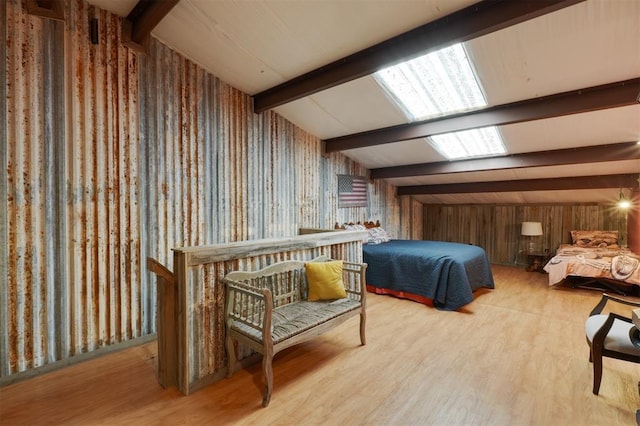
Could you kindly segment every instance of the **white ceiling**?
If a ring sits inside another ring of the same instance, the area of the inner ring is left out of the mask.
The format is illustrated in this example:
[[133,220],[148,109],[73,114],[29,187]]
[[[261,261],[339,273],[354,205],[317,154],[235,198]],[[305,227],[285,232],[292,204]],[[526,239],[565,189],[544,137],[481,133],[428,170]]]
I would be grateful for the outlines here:
[[[154,36],[228,83],[251,95],[273,87],[290,79],[473,4],[477,0],[266,0],[260,1],[202,0],[181,0],[152,32]],[[472,40],[465,44],[490,105],[497,105],[640,77],[640,0],[589,0]],[[277,112],[307,131],[323,139],[406,123],[405,118],[371,77],[367,76],[275,108]],[[513,154],[625,142],[640,140],[640,105],[636,105],[499,127],[509,154]],[[640,173],[640,158],[626,161],[596,162],[588,164],[387,179],[397,186],[630,173]],[[606,190],[544,191],[414,196],[424,203],[518,203],[607,202],[617,197],[619,188]],[[422,139],[343,151],[345,155],[369,168],[375,168],[442,161],[442,157]],[[123,16],[130,12],[138,0],[89,0],[89,2]]]

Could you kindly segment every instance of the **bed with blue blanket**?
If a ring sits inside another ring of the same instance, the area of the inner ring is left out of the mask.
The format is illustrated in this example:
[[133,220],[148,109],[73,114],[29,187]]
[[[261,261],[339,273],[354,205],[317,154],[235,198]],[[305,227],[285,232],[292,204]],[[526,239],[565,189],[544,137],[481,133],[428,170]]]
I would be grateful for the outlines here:
[[367,290],[380,294],[388,294],[432,305],[440,310],[456,310],[473,301],[473,291],[483,287],[494,288],[494,281],[490,265],[485,250],[478,246],[448,242],[416,240],[393,240],[380,244],[363,244],[363,261],[367,263]]

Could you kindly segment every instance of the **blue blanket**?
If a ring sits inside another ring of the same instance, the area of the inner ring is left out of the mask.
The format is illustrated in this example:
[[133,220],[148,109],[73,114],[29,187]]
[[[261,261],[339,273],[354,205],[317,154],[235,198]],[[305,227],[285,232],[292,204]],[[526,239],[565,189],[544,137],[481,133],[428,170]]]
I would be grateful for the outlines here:
[[455,310],[473,301],[472,291],[481,287],[494,288],[494,282],[490,265],[485,250],[477,246],[447,242],[415,240],[393,240],[387,243],[363,246],[363,259],[368,265],[366,276],[368,285],[389,290],[414,294],[432,299],[435,308],[445,310]]

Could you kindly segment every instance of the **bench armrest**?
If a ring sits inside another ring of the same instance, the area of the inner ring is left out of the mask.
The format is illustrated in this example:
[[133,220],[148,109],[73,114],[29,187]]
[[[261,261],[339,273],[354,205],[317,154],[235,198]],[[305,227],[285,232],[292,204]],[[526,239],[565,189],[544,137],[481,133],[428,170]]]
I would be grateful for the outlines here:
[[348,297],[354,300],[359,301],[364,305],[366,298],[366,270],[368,265],[365,263],[360,263],[346,262],[343,262],[343,280],[346,292]]
[[225,318],[229,327],[230,322],[235,322],[247,327],[257,330],[261,333],[264,333],[265,327],[270,328],[273,303],[270,289],[267,288],[259,289],[238,281],[229,280],[225,278],[223,281],[226,285],[226,299]]

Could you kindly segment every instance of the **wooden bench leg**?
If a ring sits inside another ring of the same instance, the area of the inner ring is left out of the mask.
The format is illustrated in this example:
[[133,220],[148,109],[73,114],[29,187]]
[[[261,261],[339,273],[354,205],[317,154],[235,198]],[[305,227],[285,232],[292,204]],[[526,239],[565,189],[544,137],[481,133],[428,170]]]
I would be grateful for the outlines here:
[[227,335],[225,341],[226,341],[227,357],[227,377],[230,377],[234,371],[235,367],[236,358],[237,358],[235,351],[234,341],[230,336],[229,330],[227,330]]
[[266,347],[263,356],[263,372],[265,383],[265,387],[262,406],[266,408],[269,404],[273,388],[273,370],[272,366],[273,354],[273,347]]
[[366,322],[366,313],[364,310],[360,315],[360,335],[361,343],[362,345],[366,345],[366,336],[365,332]]

